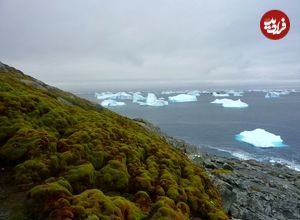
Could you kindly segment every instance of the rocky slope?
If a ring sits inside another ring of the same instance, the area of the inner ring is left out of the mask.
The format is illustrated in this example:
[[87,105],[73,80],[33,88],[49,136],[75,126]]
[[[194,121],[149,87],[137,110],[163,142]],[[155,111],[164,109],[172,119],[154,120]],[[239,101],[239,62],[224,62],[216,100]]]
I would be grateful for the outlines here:
[[166,141],[187,154],[195,163],[204,168],[210,173],[210,176],[214,183],[220,191],[225,209],[232,218],[247,220],[295,220],[300,219],[300,172],[292,170],[280,164],[264,163],[252,160],[244,161],[232,158],[227,158],[206,154],[201,152],[201,148],[189,144],[181,140],[171,137],[164,133],[158,128],[148,122],[141,119],[135,119],[146,127],[151,131],[159,134],[166,139]]
[[228,219],[223,209],[220,195],[208,176],[205,170],[191,162],[183,152],[174,148],[163,138],[133,120],[118,115],[97,105],[45,84],[24,74],[20,71],[0,63],[0,182],[1,186],[0,195],[0,219],[87,219],[91,220],[106,219]]
[[248,220],[258,219],[265,220],[270,220],[274,219],[279,220],[293,220],[300,219],[300,172],[295,171],[290,169],[285,166],[278,164],[262,163],[254,160],[242,161],[231,158],[231,159],[208,155],[204,156],[194,158],[195,162],[207,168],[214,182],[218,187],[223,199],[224,207],[232,217]]

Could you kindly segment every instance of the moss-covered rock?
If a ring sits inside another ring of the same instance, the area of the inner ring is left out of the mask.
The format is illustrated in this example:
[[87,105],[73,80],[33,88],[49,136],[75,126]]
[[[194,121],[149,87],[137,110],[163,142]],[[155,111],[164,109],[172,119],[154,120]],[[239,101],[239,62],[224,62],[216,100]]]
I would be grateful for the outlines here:
[[98,177],[98,184],[106,191],[113,191],[126,192],[128,187],[129,177],[129,175],[127,171],[127,168],[124,163],[121,162],[117,160],[110,160],[107,165],[102,168]]
[[29,159],[31,160],[27,160],[21,164],[17,165],[16,170],[16,181],[21,184],[31,183],[43,180],[51,176],[51,172],[48,165],[47,166],[46,162],[40,159]]
[[91,163],[87,163],[82,165],[74,166],[70,167],[65,176],[65,178],[69,181],[72,186],[74,191],[77,192],[81,192],[88,188],[93,187],[94,187],[95,183],[95,170],[92,164]]
[[106,219],[129,219],[133,220],[138,219],[142,219],[145,215],[135,204],[129,201],[122,197],[116,196],[115,197],[105,196],[102,191],[95,189],[87,190],[80,194],[76,196],[72,199],[72,207],[74,208],[76,216],[79,219],[93,218]]

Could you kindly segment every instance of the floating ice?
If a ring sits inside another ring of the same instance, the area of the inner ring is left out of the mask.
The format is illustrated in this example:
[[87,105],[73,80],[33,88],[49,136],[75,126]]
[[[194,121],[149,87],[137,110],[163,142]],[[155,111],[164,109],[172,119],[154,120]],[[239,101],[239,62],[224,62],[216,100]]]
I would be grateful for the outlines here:
[[168,97],[168,100],[171,102],[193,102],[197,101],[197,99],[196,95],[182,94],[178,94],[180,95],[172,96]]
[[278,93],[281,95],[289,95],[290,93],[290,91],[286,90],[282,90]]
[[212,95],[216,97],[229,97],[229,94],[225,93],[221,93],[213,92],[213,94]]
[[106,99],[108,100],[103,100],[101,103],[102,106],[107,107],[118,106],[122,106],[126,104],[123,102],[118,102],[114,100],[110,99]]
[[266,131],[263,129],[257,128],[259,129],[257,129],[250,131],[244,131],[237,135],[236,136],[236,140],[248,143],[256,147],[266,148],[275,147],[282,147],[287,145],[283,144],[283,141],[280,136],[278,136]]
[[200,96],[200,94],[201,92],[197,90],[192,90],[186,93],[189,95]]
[[104,92],[100,93],[95,93],[95,97],[98,99],[109,99],[107,98],[112,99],[116,99],[116,94],[109,92]]
[[157,99],[156,95],[153,93],[148,93],[146,100],[146,102],[137,101],[138,104],[143,105],[154,106],[159,107],[168,105],[168,101],[166,101],[162,98]]
[[265,96],[265,98],[279,98],[280,97],[280,93],[276,92],[268,92]]
[[279,89],[275,89],[277,90],[266,91],[265,99],[266,98],[278,98],[282,95],[288,95],[292,92],[296,90]]
[[115,93],[117,94],[117,98],[120,99],[127,100],[131,100],[132,99],[132,95],[125,92],[117,92],[119,93]]
[[217,104],[222,104],[223,107],[230,108],[243,108],[248,107],[248,104],[243,102],[239,99],[235,101],[236,100],[226,99],[217,99],[210,103]]
[[239,96],[243,96],[243,91],[240,91],[231,90],[227,91],[227,93],[228,94],[232,95],[236,97]]
[[110,92],[104,92],[102,93],[95,93],[95,97],[98,99],[122,99],[126,100],[124,99],[130,100],[132,99],[132,95],[125,92],[112,93]]
[[134,94],[133,92],[132,98],[133,102],[132,100],[133,103],[137,103],[141,101],[145,101],[146,99],[146,97],[142,96],[140,92],[135,92]]

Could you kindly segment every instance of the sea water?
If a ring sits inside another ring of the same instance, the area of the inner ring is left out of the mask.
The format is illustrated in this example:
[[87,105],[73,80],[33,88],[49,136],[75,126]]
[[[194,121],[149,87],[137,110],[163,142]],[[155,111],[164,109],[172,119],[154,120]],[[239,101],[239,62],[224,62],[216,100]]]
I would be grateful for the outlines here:
[[[293,93],[276,98],[266,99],[264,92],[247,92],[241,97],[228,97],[235,100],[239,98],[248,104],[249,108],[225,108],[220,105],[210,104],[216,98],[209,94],[203,94],[199,96],[197,102],[179,103],[171,103],[167,106],[161,107],[143,106],[127,101],[125,106],[111,107],[111,110],[130,118],[143,118],[160,127],[166,133],[172,136],[183,139],[188,142],[195,144],[205,151],[213,154],[237,157],[241,159],[254,159],[262,161],[267,161],[283,163],[288,165],[289,167],[300,171],[300,93]],[[261,128],[276,135],[280,135],[286,147],[264,148],[259,148],[236,140],[236,135],[245,130],[253,130],[257,128]],[[83,97],[99,103],[94,97],[94,93],[80,95]],[[163,97],[167,100],[167,96],[156,92],[157,97]]]

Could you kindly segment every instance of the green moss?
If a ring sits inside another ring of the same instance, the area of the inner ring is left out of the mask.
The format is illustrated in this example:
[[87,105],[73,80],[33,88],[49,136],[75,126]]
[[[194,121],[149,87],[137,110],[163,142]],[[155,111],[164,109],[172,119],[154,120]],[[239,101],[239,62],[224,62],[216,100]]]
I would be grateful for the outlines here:
[[211,171],[212,174],[217,175],[226,175],[232,173],[232,171],[227,169],[223,169],[222,168],[218,169],[215,169]]
[[0,150],[0,158],[4,161],[8,163],[15,163],[34,155],[38,155],[40,151],[47,150],[52,140],[52,137],[49,137],[46,132],[24,127],[23,127],[15,133],[15,135],[7,141],[7,142]]
[[177,208],[173,200],[168,198],[169,197],[159,197],[157,202],[154,204],[153,209],[153,213],[152,219],[174,219],[178,220],[183,219],[181,220],[188,219],[188,214],[183,212],[182,209],[180,209],[182,205],[178,205],[178,207]]
[[126,191],[128,187],[129,177],[126,166],[122,162],[115,160],[110,160],[106,166],[105,166],[100,170],[100,174],[98,178],[98,183],[104,190],[109,191],[117,191],[124,192]]
[[93,165],[97,170],[101,169],[103,166],[103,165],[105,154],[103,151],[92,151],[88,154],[87,158]]
[[149,212],[151,208],[151,204],[152,202],[150,197],[147,192],[143,191],[138,191],[134,196],[134,200],[135,202],[138,206],[139,207],[145,212]]
[[23,163],[18,165],[16,168],[16,181],[22,184],[26,183],[30,183],[38,181],[40,181],[43,179],[50,177],[51,172],[50,171],[48,166],[45,161],[44,161],[40,159],[30,159],[32,160],[28,160]]
[[117,197],[119,196],[113,197],[106,196],[99,190],[94,189],[92,190],[87,190],[79,195],[75,196],[73,200],[72,199],[72,204],[79,218],[93,218],[97,217],[100,219],[141,219],[146,216],[140,209],[131,202],[127,200],[122,197]]
[[172,148],[164,139],[135,122],[73,95],[44,84],[32,78],[13,68],[7,66],[0,69],[0,165],[15,168],[16,184],[27,183],[27,187],[35,186],[28,192],[30,204],[28,209],[32,214],[29,219],[122,219],[126,218],[131,219],[183,219],[197,217],[204,219],[227,218],[223,210],[219,194],[203,170],[195,165],[180,151]]
[[173,200],[177,200],[177,199],[180,195],[178,191],[177,187],[173,186],[170,186],[167,191],[167,196]]
[[187,204],[183,202],[180,202],[176,204],[176,206],[182,213],[183,214],[186,216],[189,216],[190,212],[190,208]]
[[71,167],[70,168],[66,174],[65,177],[71,184],[75,192],[80,192],[86,189],[95,185],[95,170],[92,164],[90,163],[80,165]]
[[223,213],[225,212],[220,211],[216,211],[218,212],[208,213],[208,215],[209,219],[214,220],[226,220],[229,218]]
[[180,212],[177,212],[170,208],[165,207],[161,207],[156,211],[152,217],[152,219],[159,219],[166,220],[170,219],[175,220],[187,220],[188,218]]

